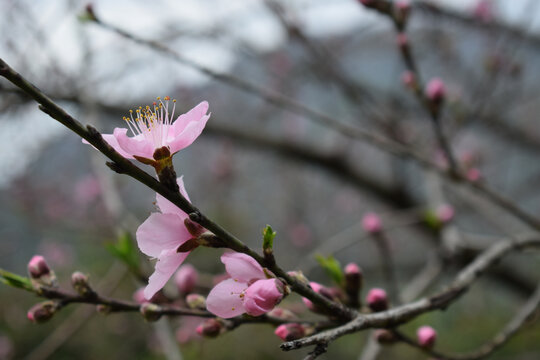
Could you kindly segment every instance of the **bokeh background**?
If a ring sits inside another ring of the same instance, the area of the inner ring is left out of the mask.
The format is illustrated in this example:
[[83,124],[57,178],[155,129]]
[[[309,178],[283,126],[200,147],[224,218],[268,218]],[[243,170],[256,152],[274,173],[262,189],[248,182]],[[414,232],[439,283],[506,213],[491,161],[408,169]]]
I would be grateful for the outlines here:
[[[182,174],[193,203],[252,247],[260,247],[262,227],[270,223],[277,232],[275,255],[284,269],[300,269],[311,279],[331,284],[314,259],[315,254],[333,255],[343,264],[355,261],[364,269],[366,288],[384,286],[376,245],[362,230],[361,217],[372,210],[382,216],[397,264],[400,287],[405,288],[442,245],[447,250],[464,244],[468,250],[444,263],[443,272],[425,292],[443,287],[470,258],[470,251],[484,247],[500,238],[528,230],[523,224],[485,201],[448,184],[410,162],[404,161],[261,99],[257,94],[244,92],[82,18],[87,2],[75,0],[0,0],[0,56],[81,121],[110,134],[131,108],[152,103],[157,96],[177,98],[179,114],[207,99],[212,116],[201,138],[174,158],[177,174]],[[261,0],[103,1],[93,1],[94,10],[101,19],[138,36],[162,43],[194,62],[272,90],[338,119],[403,142],[437,159],[433,134],[426,114],[411,93],[400,82],[403,67],[391,22],[351,0],[321,1],[282,1],[280,10]],[[154,208],[154,193],[129,178],[112,173],[104,164],[105,158],[36,108],[36,104],[1,78],[0,95],[0,267],[23,275],[31,255],[43,254],[66,288],[72,271],[86,272],[98,291],[128,300],[142,284],[105,248],[124,230],[132,233]],[[536,1],[423,0],[414,2],[408,32],[423,78],[442,77],[449,91],[443,119],[445,130],[461,163],[480,170],[484,181],[533,214],[540,215],[538,183],[540,179],[538,113],[540,42],[540,3]],[[151,325],[135,314],[100,315],[90,306],[71,306],[40,326],[26,320],[26,311],[39,299],[0,285],[0,359],[252,359],[297,359],[304,353],[283,353],[270,325],[245,326],[215,339],[203,339],[193,334],[198,319],[165,319]],[[521,306],[538,281],[538,255],[512,255],[445,312],[427,314],[402,328],[412,335],[418,325],[427,323],[438,329],[440,348],[453,352],[472,350],[493,336]],[[530,324],[504,348],[492,355],[491,359],[537,359],[540,354],[539,326]],[[328,359],[359,359],[371,332],[347,336],[329,347]],[[208,287],[212,276],[223,272],[219,250],[199,249],[189,256]],[[442,203],[451,204],[457,212],[452,225],[435,231],[422,218]],[[382,351],[380,359],[417,359],[426,357],[415,350],[398,344]],[[148,274],[153,265],[140,255],[141,270]],[[296,309],[299,297],[293,296],[283,304]],[[174,285],[165,289],[174,295]]]

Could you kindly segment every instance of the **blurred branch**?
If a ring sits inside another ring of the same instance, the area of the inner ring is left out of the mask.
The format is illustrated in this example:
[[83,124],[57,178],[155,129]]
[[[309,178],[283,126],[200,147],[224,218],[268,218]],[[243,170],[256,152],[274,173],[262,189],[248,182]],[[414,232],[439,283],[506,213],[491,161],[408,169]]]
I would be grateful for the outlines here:
[[477,350],[462,354],[446,354],[436,350],[421,347],[417,342],[399,331],[394,332],[398,340],[402,341],[413,347],[417,348],[430,355],[442,360],[475,360],[483,358],[489,355],[509,341],[520,329],[526,325],[527,320],[533,316],[540,306],[540,284],[529,299],[523,306],[499,333],[493,337],[493,339],[482,346]]
[[360,331],[367,328],[381,328],[392,327],[408,321],[423,313],[439,309],[444,309],[464,294],[468,289],[487,269],[509,253],[516,250],[522,250],[526,248],[540,246],[540,236],[536,234],[517,236],[516,239],[500,242],[492,246],[483,252],[457,275],[454,281],[444,290],[436,294],[417,301],[396,307],[386,311],[367,315],[359,315],[351,321],[341,326],[298,340],[282,343],[281,348],[286,351],[297,349],[311,345],[324,344],[328,345],[332,341],[344,335]]

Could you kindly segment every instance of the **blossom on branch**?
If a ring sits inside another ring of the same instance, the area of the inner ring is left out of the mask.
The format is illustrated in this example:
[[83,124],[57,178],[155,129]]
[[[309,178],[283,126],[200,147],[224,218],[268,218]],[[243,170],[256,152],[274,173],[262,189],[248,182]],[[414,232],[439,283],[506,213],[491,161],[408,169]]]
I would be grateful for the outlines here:
[[[177,152],[192,144],[195,139],[200,135],[210,116],[207,112],[209,107],[208,102],[203,101],[185,114],[180,115],[175,121],[174,116],[176,100],[173,100],[173,109],[169,113],[169,97],[164,97],[165,102],[158,98],[158,102],[154,102],[153,107],[148,106],[144,108],[140,107],[134,111],[130,109],[130,117],[123,117],[127,124],[128,128],[115,128],[112,134],[103,134],[103,139],[118,152],[123,156],[130,159],[136,159],[146,164],[152,165],[156,161],[160,161],[163,156],[169,158]],[[128,137],[128,131],[132,133],[132,137]],[[167,149],[164,155],[163,148]]]
[[227,273],[232,277],[217,284],[210,292],[206,301],[208,310],[219,317],[226,318],[231,318],[244,313],[254,316],[259,316],[271,310],[280,302],[287,290],[285,286],[280,280],[273,278],[268,278],[267,274],[259,264],[251,257],[241,253],[229,252],[222,255],[221,260],[224,263]]
[[[138,228],[136,234],[137,241],[139,248],[144,254],[157,259],[154,273],[150,276],[148,285],[144,291],[144,297],[149,300],[160,290],[183,262],[193,248],[197,246],[196,242],[186,251],[178,252],[180,246],[191,240],[196,239],[206,230],[200,226],[192,222],[187,214],[161,195],[157,193],[156,198],[156,203],[160,211],[159,213],[152,213]],[[182,177],[176,179],[182,195],[189,201],[188,195],[185,189]]]

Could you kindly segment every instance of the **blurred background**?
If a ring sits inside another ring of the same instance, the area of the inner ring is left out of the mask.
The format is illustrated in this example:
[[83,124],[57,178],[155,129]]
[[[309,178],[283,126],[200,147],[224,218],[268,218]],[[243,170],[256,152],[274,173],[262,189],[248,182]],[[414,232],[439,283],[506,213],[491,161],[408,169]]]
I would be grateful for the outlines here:
[[[177,114],[183,113],[207,99],[212,116],[200,139],[174,157],[177,174],[182,175],[193,203],[253,248],[260,248],[262,228],[268,223],[278,232],[274,248],[282,268],[302,270],[308,278],[330,285],[330,281],[316,263],[315,254],[332,255],[344,265],[353,260],[363,268],[366,288],[385,286],[375,243],[362,231],[361,220],[368,211],[381,215],[396,263],[399,287],[405,290],[422,268],[434,262],[437,276],[412,298],[443,287],[483,247],[501,238],[528,230],[526,226],[481,198],[449,184],[411,162],[402,160],[269,102],[256,93],[243,91],[146,46],[138,44],[84,18],[86,0],[0,0],[0,57],[84,123],[92,124],[104,133],[111,133],[131,108],[151,104],[159,95],[177,99]],[[356,0],[232,1],[218,0],[146,1],[93,1],[94,12],[100,19],[137,36],[162,43],[193,62],[274,91],[343,122],[347,122],[411,146],[436,161],[440,159],[427,113],[400,80],[404,68],[397,48],[395,30],[388,19],[364,8]],[[463,168],[475,170],[485,182],[534,215],[540,216],[538,111],[540,44],[540,3],[536,1],[425,0],[413,2],[407,33],[423,79],[441,77],[448,89],[442,125]],[[132,232],[155,209],[153,192],[125,176],[114,174],[105,165],[105,159],[74,134],[38,110],[34,102],[0,78],[0,268],[24,275],[31,255],[42,254],[56,272],[62,285],[68,289],[70,274],[77,270],[89,274],[98,292],[127,300],[142,284],[106,248],[124,231]],[[268,325],[248,325],[211,340],[199,338],[193,330],[200,320],[170,318],[151,325],[135,314],[100,315],[90,306],[69,306],[44,325],[31,324],[25,313],[38,299],[24,292],[1,285],[0,290],[0,359],[167,359],[300,358],[304,352],[281,353],[278,339]],[[510,255],[447,311],[424,315],[402,328],[412,335],[418,326],[427,323],[438,329],[440,349],[456,352],[475,349],[494,335],[522,305],[538,281],[538,254]],[[489,359],[539,359],[538,325],[531,324]],[[329,348],[328,359],[361,359],[370,331],[342,338]],[[219,250],[203,248],[188,257],[210,286],[211,276],[223,272]],[[403,344],[383,349],[379,359],[415,359],[427,357]],[[429,221],[441,204],[450,204],[455,210],[454,220],[445,226]],[[141,272],[150,274],[151,261],[140,255]],[[299,298],[295,295],[283,304],[295,308]]]

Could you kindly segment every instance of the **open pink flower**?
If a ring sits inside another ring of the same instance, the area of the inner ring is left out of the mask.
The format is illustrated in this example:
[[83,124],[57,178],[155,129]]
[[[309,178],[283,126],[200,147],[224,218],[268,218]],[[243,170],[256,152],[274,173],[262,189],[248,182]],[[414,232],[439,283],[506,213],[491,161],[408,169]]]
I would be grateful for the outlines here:
[[252,258],[242,253],[229,252],[222,255],[221,260],[224,263],[227,273],[232,277],[217,284],[210,292],[206,301],[207,309],[214,314],[223,318],[231,318],[244,313],[254,316],[259,316],[273,309],[282,299],[284,292],[284,285],[281,281],[272,278],[268,279],[262,267]]
[[[143,292],[146,299],[151,299],[154,294],[162,288],[188,255],[190,251],[177,253],[178,248],[187,241],[192,239],[198,235],[189,231],[185,224],[186,218],[189,222],[189,216],[172,203],[159,194],[156,194],[156,202],[161,212],[159,213],[152,213],[138,228],[136,234],[137,242],[140,250],[145,254],[151,257],[157,258],[154,273],[150,276],[148,285]],[[182,178],[177,179],[181,194],[189,201]],[[200,233],[205,230],[201,226]]]
[[[135,110],[135,116],[130,109],[130,117],[123,117],[129,128],[115,128],[112,134],[102,134],[104,140],[123,156],[131,159],[135,158],[152,159],[156,149],[167,147],[172,155],[192,144],[195,139],[201,134],[210,116],[207,112],[209,106],[207,102],[203,101],[188,112],[179,116],[176,120],[173,120],[176,100],[172,100],[174,105],[172,110],[169,114],[169,97],[165,97],[163,102],[158,98],[159,103],[154,103],[153,107],[147,106]],[[128,137],[128,130],[132,133],[132,137]]]

